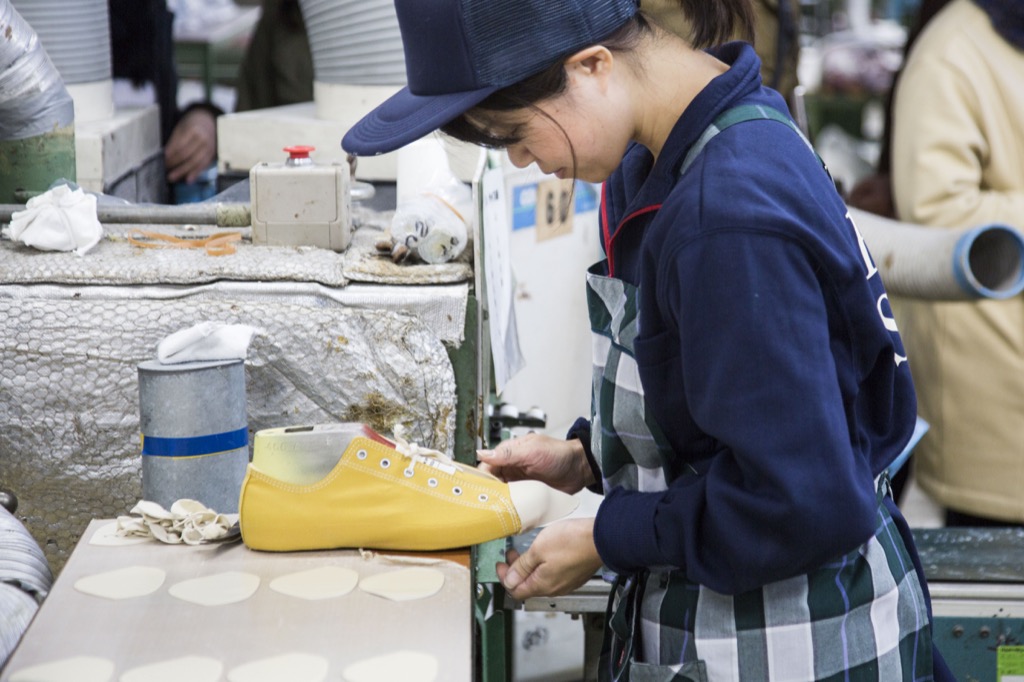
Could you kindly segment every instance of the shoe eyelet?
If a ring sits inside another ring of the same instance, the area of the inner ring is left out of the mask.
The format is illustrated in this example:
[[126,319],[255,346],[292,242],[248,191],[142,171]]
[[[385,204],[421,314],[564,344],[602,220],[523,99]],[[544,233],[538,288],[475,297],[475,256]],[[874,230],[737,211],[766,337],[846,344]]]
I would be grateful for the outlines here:
[[364,460],[367,458],[368,454],[366,450],[361,450],[357,451],[356,455],[359,460]]
[[391,463],[389,459],[385,458],[380,460],[380,466],[384,469],[385,469],[389,468]]
[[432,478],[428,479],[428,486],[432,488],[436,488],[438,485],[438,480],[435,478]]
[[462,491],[461,487],[457,486],[456,486],[452,488],[452,493],[457,496],[461,495],[463,491]]
[[487,494],[481,493],[478,497],[479,501],[484,503],[487,502],[489,498]]
[[414,470],[411,468],[406,468],[403,472],[405,476],[405,477],[410,478],[414,476]]

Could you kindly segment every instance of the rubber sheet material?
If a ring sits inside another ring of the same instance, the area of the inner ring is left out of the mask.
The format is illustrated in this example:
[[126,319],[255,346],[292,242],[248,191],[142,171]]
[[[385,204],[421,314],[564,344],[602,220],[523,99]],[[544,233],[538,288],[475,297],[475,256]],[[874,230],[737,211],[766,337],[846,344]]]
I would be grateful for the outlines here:
[[[88,254],[90,258],[62,259],[56,254],[38,254],[26,247],[5,242],[4,268],[0,269],[0,284],[35,284],[192,285],[223,281],[252,282],[309,282],[331,287],[343,287],[352,282],[395,285],[433,285],[467,283],[473,276],[468,249],[459,260],[436,265],[417,264],[399,265],[377,252],[376,243],[387,231],[393,211],[379,212],[355,208],[353,219],[359,223],[348,249],[341,253],[315,247],[252,245],[250,228],[225,231],[211,225],[146,226],[147,239],[141,240],[136,237],[140,230],[139,226],[104,224],[104,237]],[[239,235],[230,244],[236,252],[212,257],[204,248],[213,235]],[[157,242],[171,244],[185,240],[195,241],[197,248],[149,248],[133,245],[133,241],[152,246]],[[50,257],[30,258],[34,255]]]

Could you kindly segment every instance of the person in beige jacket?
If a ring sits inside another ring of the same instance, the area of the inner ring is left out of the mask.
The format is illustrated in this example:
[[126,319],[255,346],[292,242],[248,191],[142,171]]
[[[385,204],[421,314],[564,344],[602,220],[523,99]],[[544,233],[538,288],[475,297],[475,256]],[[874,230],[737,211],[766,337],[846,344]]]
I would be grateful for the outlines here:
[[[892,139],[892,191],[898,219],[940,228],[963,228],[999,223],[1024,230],[1024,4],[1017,0],[952,0],[925,28],[910,51],[895,92]],[[948,303],[898,300],[896,315],[907,349],[922,414],[932,428],[915,450],[914,476],[922,489],[947,509],[947,525],[1000,525],[1024,522],[1024,294],[1009,299]]]

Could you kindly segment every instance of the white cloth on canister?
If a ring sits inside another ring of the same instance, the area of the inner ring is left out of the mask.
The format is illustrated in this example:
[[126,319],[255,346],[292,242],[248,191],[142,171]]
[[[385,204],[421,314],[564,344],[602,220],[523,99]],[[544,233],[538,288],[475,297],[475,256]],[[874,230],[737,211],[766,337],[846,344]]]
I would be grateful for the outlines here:
[[173,333],[162,340],[157,346],[157,359],[162,364],[243,359],[247,356],[248,346],[257,329],[247,325],[207,321]]

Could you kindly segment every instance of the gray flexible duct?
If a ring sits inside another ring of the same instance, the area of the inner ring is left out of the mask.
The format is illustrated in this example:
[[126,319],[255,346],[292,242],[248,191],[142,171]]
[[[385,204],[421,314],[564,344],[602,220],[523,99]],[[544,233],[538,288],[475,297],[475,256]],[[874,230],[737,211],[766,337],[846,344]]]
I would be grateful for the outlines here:
[[74,105],[61,77],[39,40],[33,29],[11,4],[9,0],[0,0],[0,31],[6,38],[0,42],[0,140],[21,140],[46,134],[74,123]]
[[309,38],[316,82],[329,84],[372,85],[404,85],[407,81],[401,36],[392,0],[299,0]]
[[1010,226],[994,224],[965,229],[942,229],[891,220],[859,209],[850,208],[849,212],[868,247],[888,292],[902,297],[942,301],[968,300],[981,298],[1004,299],[1019,295],[1024,289],[1024,234]]
[[41,549],[22,523],[5,508],[0,507],[0,669],[16,646],[36,611],[52,587],[53,577],[46,559]]

